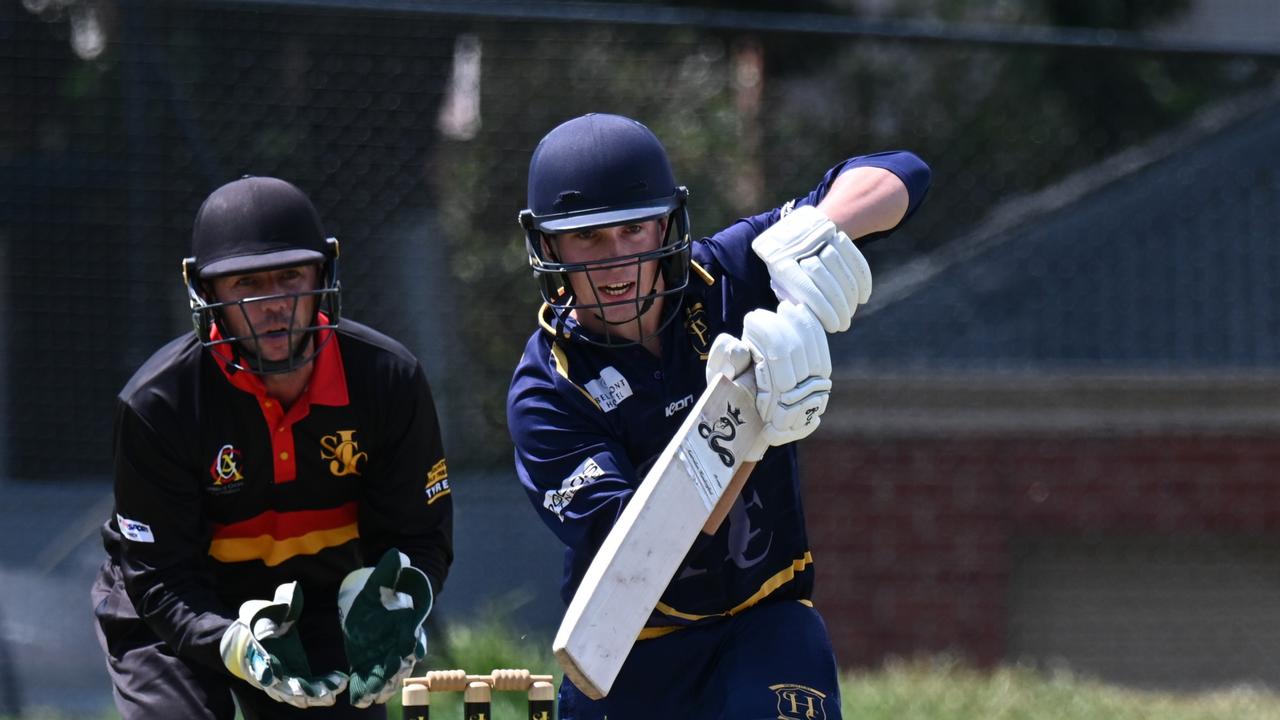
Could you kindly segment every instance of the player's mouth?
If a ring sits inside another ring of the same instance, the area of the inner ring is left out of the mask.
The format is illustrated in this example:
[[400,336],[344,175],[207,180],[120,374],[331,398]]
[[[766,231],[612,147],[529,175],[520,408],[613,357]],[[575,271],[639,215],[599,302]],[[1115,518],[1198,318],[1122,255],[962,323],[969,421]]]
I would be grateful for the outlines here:
[[599,290],[605,295],[612,298],[617,298],[627,295],[636,284],[633,282],[618,283],[599,285]]
[[272,352],[276,351],[287,352],[291,341],[291,333],[289,327],[280,326],[269,328],[258,334],[258,341],[260,348],[260,352]]
[[270,328],[261,334],[261,337],[265,339],[279,339],[287,337],[290,333],[290,328],[281,326]]

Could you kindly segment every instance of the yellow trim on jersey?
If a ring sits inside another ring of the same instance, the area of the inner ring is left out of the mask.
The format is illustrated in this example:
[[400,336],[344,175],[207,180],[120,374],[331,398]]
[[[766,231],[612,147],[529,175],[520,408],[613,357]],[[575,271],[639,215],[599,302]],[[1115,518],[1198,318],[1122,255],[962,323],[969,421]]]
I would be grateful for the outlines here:
[[799,573],[803,571],[813,563],[812,553],[807,551],[802,558],[794,560],[790,566],[780,571],[764,583],[758,591],[740,605],[730,610],[727,614],[734,615],[754,605],[780,587],[793,579]]
[[[539,326],[554,337],[558,336],[555,329],[545,318],[549,313],[553,311],[553,305],[544,301],[537,311],[537,321]],[[565,337],[570,337],[566,332]]]
[[664,627],[649,627],[643,628],[637,637],[637,640],[646,640],[664,636],[673,632],[683,629],[688,626],[668,626]]
[[269,567],[278,565],[289,559],[301,555],[312,555],[331,547],[336,547],[359,537],[357,524],[353,523],[337,528],[310,532],[293,538],[277,539],[265,534],[250,538],[217,539],[211,542],[208,553],[214,559],[224,563],[260,560]]
[[726,615],[729,613],[715,613],[708,615],[696,615],[681,612],[660,601],[655,605],[655,610],[663,614],[668,616],[691,621],[695,621],[711,617]]
[[708,271],[695,261],[690,260],[690,264],[691,270],[696,274],[709,286],[715,285],[715,279]]
[[572,381],[569,376],[568,371],[568,361],[563,349],[556,342],[552,341],[551,348],[552,360],[555,366],[556,371],[568,382],[582,393],[597,409],[601,409],[599,402],[588,392],[583,388]]
[[[733,616],[753,606],[783,585],[790,581],[813,562],[811,552],[806,552],[803,557],[795,560],[789,565],[765,581],[760,588],[749,598],[735,607],[725,612],[705,615],[697,615],[681,612],[662,602],[658,602],[654,609],[668,616],[690,621],[696,621],[712,617],[727,616]],[[644,638],[644,630],[640,635]]]

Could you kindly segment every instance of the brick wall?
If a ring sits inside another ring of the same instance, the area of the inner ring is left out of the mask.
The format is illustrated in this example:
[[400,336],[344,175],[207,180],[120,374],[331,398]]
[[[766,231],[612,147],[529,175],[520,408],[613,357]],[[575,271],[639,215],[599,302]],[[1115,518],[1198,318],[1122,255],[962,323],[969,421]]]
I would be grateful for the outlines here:
[[1004,659],[1006,649],[1009,580],[1021,546],[1038,538],[1071,536],[1105,541],[1109,537],[1261,537],[1280,531],[1280,484],[1273,479],[1280,467],[1280,437],[1273,433],[1076,436],[875,437],[865,440],[846,434],[821,431],[803,443],[801,458],[809,532],[817,566],[816,604],[828,622],[839,661],[846,667],[874,666],[887,657],[953,651],[985,666]]

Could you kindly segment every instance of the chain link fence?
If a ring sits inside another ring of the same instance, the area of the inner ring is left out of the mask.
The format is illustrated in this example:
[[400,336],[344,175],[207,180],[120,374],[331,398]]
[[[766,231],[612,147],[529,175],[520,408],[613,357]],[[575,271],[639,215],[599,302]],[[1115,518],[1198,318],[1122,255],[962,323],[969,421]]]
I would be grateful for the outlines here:
[[901,234],[871,251],[879,273],[957,238],[1005,198],[1030,192],[1185,120],[1197,107],[1271,80],[1276,64],[1267,58],[952,42],[923,44],[902,38],[568,20],[544,21],[409,10],[414,4],[390,4],[400,11],[341,8],[336,3],[128,2],[31,2],[3,9],[7,63],[3,78],[4,287],[6,295],[4,448],[10,473],[37,478],[102,473],[107,458],[111,397],[150,350],[188,326],[178,270],[198,203],[211,188],[244,173],[282,175],[312,194],[331,233],[343,242],[342,272],[348,312],[403,340],[424,359],[445,398],[455,457],[505,461],[502,404],[506,380],[535,309],[514,214],[523,204],[527,157],[540,136],[564,118],[588,111],[620,112],[645,120],[668,145],[680,180],[691,188],[695,232],[709,233],[737,217],[803,193],[829,164],[849,155],[904,146],[930,161],[938,179],[927,206]]
[[[509,376],[534,322],[536,299],[515,217],[523,205],[527,159],[540,136],[564,119],[589,111],[617,112],[643,120],[665,141],[680,181],[690,187],[694,234],[709,234],[737,218],[805,193],[830,165],[851,154],[910,148],[932,165],[936,182],[923,209],[901,232],[867,251],[878,278],[906,277],[924,258],[941,257],[1003,217],[1017,200],[1072,192],[1061,183],[1172,137],[1207,110],[1267,96],[1277,77],[1280,53],[1227,51],[1016,33],[941,36],[900,26],[846,25],[849,16],[813,2],[805,26],[761,23],[758,15],[713,9],[685,15],[633,14],[622,6],[541,4],[365,2],[214,2],[28,0],[0,5],[0,290],[5,303],[0,319],[0,459],[9,478],[46,481],[109,476],[112,401],[134,370],[161,343],[191,328],[179,270],[196,208],[211,189],[244,173],[284,176],[311,194],[330,233],[340,239],[344,312],[401,340],[423,360],[437,394],[452,466],[504,468],[511,454],[502,413]],[[1026,553],[1069,564],[1081,555],[1041,542]],[[1061,578],[1051,561],[1015,577],[1018,593],[1032,594],[1034,571]],[[1052,280],[1062,268],[1033,264],[1023,267],[1029,283]],[[984,645],[990,652],[1035,651],[1024,638]],[[1214,188],[1230,169],[1210,168],[1224,175],[1199,177],[1221,203],[1234,199]],[[1276,306],[1276,287],[1258,287],[1251,298]],[[1159,244],[1152,225],[1135,242]],[[1104,219],[1076,232],[1101,232]]]

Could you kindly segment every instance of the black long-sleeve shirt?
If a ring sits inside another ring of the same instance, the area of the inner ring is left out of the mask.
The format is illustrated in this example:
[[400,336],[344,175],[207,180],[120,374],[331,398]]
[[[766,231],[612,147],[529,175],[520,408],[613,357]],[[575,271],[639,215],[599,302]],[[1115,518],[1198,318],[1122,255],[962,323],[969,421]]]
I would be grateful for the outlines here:
[[169,342],[141,367],[119,395],[115,421],[115,510],[102,529],[109,562],[120,565],[127,595],[139,616],[179,655],[220,668],[219,641],[244,600],[271,598],[277,585],[296,580],[303,589],[305,614],[328,613],[337,624],[336,593],[342,578],[353,569],[373,564],[388,547],[396,547],[429,576],[434,591],[440,592],[452,559],[452,497],[433,398],[420,364],[401,344],[359,323],[344,319],[337,327],[318,332],[322,343],[307,390],[287,411],[267,395],[260,377],[228,367],[190,335]]

